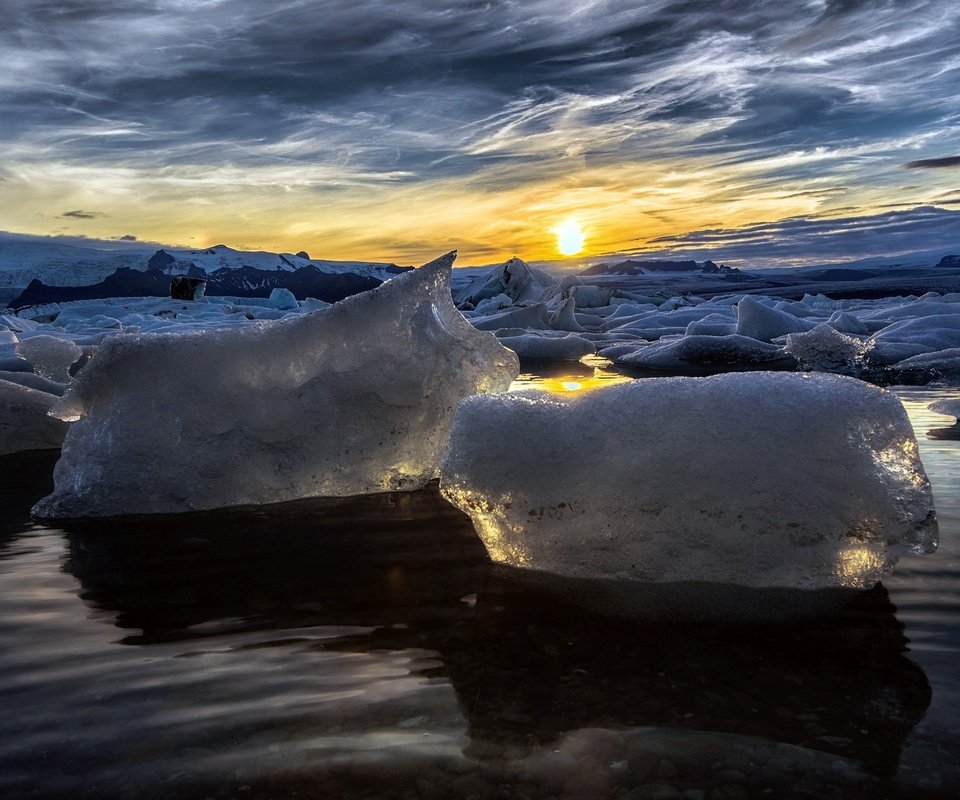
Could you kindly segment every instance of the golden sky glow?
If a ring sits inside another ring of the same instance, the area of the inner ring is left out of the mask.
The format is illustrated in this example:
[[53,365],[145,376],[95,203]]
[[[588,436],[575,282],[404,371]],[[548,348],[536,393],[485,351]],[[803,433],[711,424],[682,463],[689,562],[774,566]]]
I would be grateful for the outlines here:
[[[315,257],[423,263],[445,249],[460,249],[460,264],[492,262],[519,255],[527,260],[557,259],[557,222],[575,215],[589,235],[583,257],[638,247],[656,238],[712,227],[735,227],[753,222],[823,212],[829,204],[812,191],[825,182],[816,179],[776,188],[753,185],[748,169],[687,163],[685,169],[657,163],[590,169],[584,165],[561,178],[522,183],[511,190],[488,191],[464,181],[443,180],[419,184],[386,184],[376,190],[348,186],[336,192],[318,192],[315,177],[301,170],[279,171],[275,168],[177,167],[150,174],[131,168],[86,168],[55,162],[14,170],[0,187],[0,201],[4,206],[4,228],[29,233],[83,235],[107,239],[135,230],[138,239],[196,248],[224,243],[236,248],[295,252],[304,248]],[[877,209],[880,192],[865,187],[856,193],[863,210]],[[64,218],[50,210],[97,209],[92,219]]]

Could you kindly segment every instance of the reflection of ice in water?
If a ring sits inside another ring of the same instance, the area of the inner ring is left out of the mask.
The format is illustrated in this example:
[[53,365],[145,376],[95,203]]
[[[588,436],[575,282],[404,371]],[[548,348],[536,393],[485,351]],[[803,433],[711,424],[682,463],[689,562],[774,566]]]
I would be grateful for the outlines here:
[[926,672],[935,699],[923,720],[907,741],[899,763],[898,780],[904,786],[928,791],[940,781],[954,790],[960,781],[960,723],[956,717],[960,704],[960,682],[956,665],[960,644],[960,593],[957,577],[960,572],[960,442],[938,437],[934,432],[950,419],[929,409],[930,402],[958,397],[958,390],[954,385],[938,388],[894,387],[895,391],[906,409],[917,436],[921,458],[930,477],[941,533],[939,551],[931,558],[902,557],[895,573],[884,580],[909,640],[910,658]]

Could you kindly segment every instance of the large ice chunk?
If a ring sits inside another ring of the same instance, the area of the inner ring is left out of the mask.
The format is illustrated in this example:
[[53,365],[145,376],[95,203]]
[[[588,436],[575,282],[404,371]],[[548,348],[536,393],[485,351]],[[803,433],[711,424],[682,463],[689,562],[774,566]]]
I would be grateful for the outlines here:
[[483,301],[504,294],[514,303],[535,302],[541,299],[543,294],[556,282],[551,276],[541,270],[531,267],[519,258],[513,258],[505,263],[493,268],[454,292],[456,305],[465,308],[473,308]]
[[401,275],[368,292],[345,299],[330,308],[276,322],[205,332],[118,336],[107,339],[98,354],[80,374],[56,409],[63,419],[75,418],[55,471],[55,491],[34,508],[42,518],[174,512],[244,504],[260,504],[313,496],[338,496],[418,488],[434,477],[456,406],[468,394],[505,390],[518,371],[518,359],[490,334],[475,331],[453,305],[449,290],[453,253],[421,268]]
[[459,408],[440,470],[443,495],[470,515],[493,560],[502,564],[577,578],[598,578],[652,583],[705,582],[757,588],[821,589],[870,587],[891,570],[901,552],[932,552],[937,534],[930,487],[917,453],[917,443],[902,405],[893,394],[851,378],[829,374],[764,373],[638,380],[568,399],[507,395],[468,398]]

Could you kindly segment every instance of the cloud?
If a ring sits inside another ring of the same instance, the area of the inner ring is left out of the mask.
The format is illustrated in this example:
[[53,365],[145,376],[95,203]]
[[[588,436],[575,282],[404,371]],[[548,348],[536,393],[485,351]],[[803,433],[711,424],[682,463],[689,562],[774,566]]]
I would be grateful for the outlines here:
[[797,217],[733,228],[702,229],[678,236],[660,237],[649,242],[647,247],[619,253],[637,256],[654,255],[700,259],[710,258],[749,266],[789,266],[858,260],[875,257],[892,258],[918,252],[955,252],[960,246],[960,211],[930,206],[921,206],[906,210],[859,216],[822,217]]
[[[454,181],[471,197],[526,190],[580,175],[599,184],[601,171],[648,164],[653,207],[665,209],[664,219],[689,219],[688,198],[676,199],[677,176],[703,192],[726,191],[735,198],[775,196],[792,202],[792,212],[833,209],[835,203],[875,206],[934,194],[908,194],[900,185],[905,151],[916,165],[939,161],[937,153],[960,152],[960,85],[952,78],[960,57],[960,5],[952,0],[644,0],[571,0],[559,14],[557,0],[491,0],[453,4],[432,0],[285,0],[281,3],[157,0],[39,0],[0,9],[0,138],[8,180],[0,186],[0,204],[54,171],[57,181],[24,207],[23,220],[36,219],[57,196],[80,206],[94,195],[115,223],[146,232],[135,215],[161,200],[173,202],[189,180],[189,196],[223,210],[206,175],[228,175],[239,214],[256,214],[245,198],[264,204],[281,193],[298,193],[304,223],[317,215],[320,202],[369,214],[373,197],[398,187],[419,187],[425,195]],[[88,175],[132,174],[123,194],[91,194]]]
[[162,247],[175,248],[186,246],[177,244],[128,240],[122,237],[115,239],[104,239],[80,235],[36,235],[0,230],[0,246],[6,243],[52,244],[91,249],[112,251],[133,249],[134,251],[150,253]]
[[960,166],[960,156],[952,156],[938,158],[924,159],[907,162],[904,166],[909,169],[934,169]]
[[99,213],[80,210],[75,210],[71,211],[67,211],[60,215],[61,218],[69,218],[87,220],[95,219],[103,215]]
[[134,242],[138,241],[138,237],[134,235],[130,234],[126,234],[118,237],[117,238],[118,241],[130,242]]

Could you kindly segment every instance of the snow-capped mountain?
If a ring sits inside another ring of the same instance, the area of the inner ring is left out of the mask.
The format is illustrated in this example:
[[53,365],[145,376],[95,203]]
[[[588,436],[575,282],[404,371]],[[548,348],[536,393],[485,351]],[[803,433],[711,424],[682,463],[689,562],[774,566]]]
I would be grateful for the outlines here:
[[699,264],[693,260],[627,260],[613,264],[603,263],[593,265],[579,274],[588,277],[603,275],[628,275],[632,276],[668,273],[700,273],[714,275],[736,276],[742,273],[739,269],[715,264],[711,259]]
[[0,236],[0,292],[7,290],[20,290],[34,279],[38,279],[48,284],[66,286],[79,286],[97,283],[120,268],[146,269],[152,248],[145,247],[117,250],[85,248],[51,242],[25,240]]
[[221,244],[210,248],[200,250],[160,249],[149,258],[148,268],[158,269],[169,275],[188,274],[202,277],[201,273],[211,274],[223,269],[251,268],[257,270],[271,272],[294,272],[305,267],[313,267],[326,274],[340,274],[345,272],[385,280],[402,270],[395,265],[375,262],[312,260],[307,253],[302,251],[296,254],[261,251],[240,251]]
[[[165,248],[157,249],[155,245],[133,244],[122,249],[77,246],[7,234],[0,234],[0,307],[18,296],[35,280],[47,287],[93,287],[123,269],[126,276],[120,283],[130,283],[129,271],[149,273],[155,277],[186,275],[215,280],[226,287],[234,285],[249,292],[262,288],[268,292],[272,286],[285,285],[291,281],[280,279],[280,273],[288,274],[294,285],[305,282],[294,277],[301,270],[307,270],[303,277],[322,275],[333,277],[372,279],[383,281],[406,269],[393,264],[375,262],[312,260],[305,251],[296,254],[238,250],[222,245],[197,250]],[[82,294],[96,297],[95,291]]]

